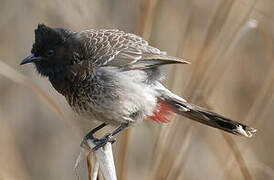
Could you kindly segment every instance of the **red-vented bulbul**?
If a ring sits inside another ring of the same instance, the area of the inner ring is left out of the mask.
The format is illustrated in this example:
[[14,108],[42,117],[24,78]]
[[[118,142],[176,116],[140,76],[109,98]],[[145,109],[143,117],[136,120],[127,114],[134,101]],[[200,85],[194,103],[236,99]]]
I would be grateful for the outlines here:
[[79,32],[74,32],[61,28],[51,28],[41,23],[35,31],[35,40],[30,55],[21,62],[21,65],[33,62],[39,74],[48,78],[54,88],[65,97],[70,106],[80,115],[91,120],[97,120],[103,122],[100,126],[96,127],[87,134],[86,138],[93,138],[93,133],[107,125],[119,126],[116,130],[97,140],[95,150],[103,146],[109,141],[113,141],[113,136],[125,128],[144,119],[149,119],[160,122],[168,122],[167,116],[173,113],[176,113],[202,123],[225,131],[233,134],[250,137],[256,132],[256,129],[247,126],[195,105],[188,103],[187,101],[171,92],[160,83],[162,76],[159,67],[163,65],[176,63],[187,64],[188,62],[180,58],[170,56],[156,48],[149,45],[147,41],[136,35],[113,29],[88,30]]

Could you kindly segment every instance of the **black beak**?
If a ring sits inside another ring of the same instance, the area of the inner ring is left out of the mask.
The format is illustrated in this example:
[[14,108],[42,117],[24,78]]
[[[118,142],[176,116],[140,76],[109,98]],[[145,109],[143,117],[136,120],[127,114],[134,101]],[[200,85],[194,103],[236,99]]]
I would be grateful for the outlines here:
[[31,55],[25,58],[20,64],[21,65],[22,65],[33,62],[41,61],[42,58],[41,57],[37,57],[32,54]]

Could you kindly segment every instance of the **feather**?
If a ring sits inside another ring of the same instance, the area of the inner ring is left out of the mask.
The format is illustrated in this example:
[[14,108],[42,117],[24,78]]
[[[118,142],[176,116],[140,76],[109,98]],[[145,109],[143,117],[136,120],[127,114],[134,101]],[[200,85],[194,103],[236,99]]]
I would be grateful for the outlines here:
[[158,101],[157,106],[155,111],[154,111],[152,116],[148,116],[147,118],[157,122],[161,122],[165,123],[169,122],[169,120],[167,116],[169,116],[173,114],[173,111],[171,107],[166,103],[160,99],[158,99]]
[[180,58],[164,55],[146,54],[141,56],[143,57],[138,61],[133,64],[126,67],[127,68],[131,70],[136,69],[146,69],[155,67],[163,65],[172,64],[179,64],[177,63],[184,64],[190,64],[189,62],[184,60]]
[[147,41],[136,35],[130,33],[126,33],[122,31],[109,29],[111,30],[93,30],[83,31],[75,34],[76,38],[81,39],[81,43],[85,43],[87,58],[96,66],[112,66],[120,68],[123,70],[142,69],[146,69],[151,68],[162,65],[178,63],[184,64],[188,64],[190,63],[180,58],[169,56],[164,52],[156,48],[149,45]]

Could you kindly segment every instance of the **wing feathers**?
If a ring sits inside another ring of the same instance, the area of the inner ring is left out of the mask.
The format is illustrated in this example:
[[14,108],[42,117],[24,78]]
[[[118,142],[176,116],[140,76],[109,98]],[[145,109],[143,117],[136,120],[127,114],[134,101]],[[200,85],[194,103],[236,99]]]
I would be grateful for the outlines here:
[[172,64],[177,63],[186,64],[190,64],[190,62],[186,61],[185,60],[180,58],[167,55],[161,54],[143,54],[142,57],[143,60],[151,60],[158,61],[156,60],[164,62],[165,60],[165,64]]
[[188,64],[190,63],[180,58],[169,56],[165,53],[154,47],[149,45],[147,41],[136,35],[117,30],[89,30],[75,34],[77,38],[80,38],[85,45],[85,50],[88,57],[87,58],[91,60],[95,66],[113,66],[118,67],[124,69],[146,69],[151,68],[162,65],[178,63],[184,64]]
[[180,63],[181,64],[190,64],[189,62],[184,60],[180,58],[170,56],[166,55],[150,54],[143,54],[140,60],[136,61],[135,63],[129,64],[127,64],[129,65],[125,68],[129,70],[138,69],[146,69],[155,67],[163,65]]

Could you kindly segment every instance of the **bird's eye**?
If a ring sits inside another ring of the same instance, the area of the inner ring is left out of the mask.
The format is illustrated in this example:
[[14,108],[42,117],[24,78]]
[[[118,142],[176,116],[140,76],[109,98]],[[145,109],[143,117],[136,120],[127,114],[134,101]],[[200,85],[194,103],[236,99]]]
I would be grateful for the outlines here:
[[46,52],[46,56],[50,57],[54,55],[54,50],[49,50]]

